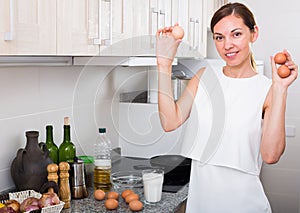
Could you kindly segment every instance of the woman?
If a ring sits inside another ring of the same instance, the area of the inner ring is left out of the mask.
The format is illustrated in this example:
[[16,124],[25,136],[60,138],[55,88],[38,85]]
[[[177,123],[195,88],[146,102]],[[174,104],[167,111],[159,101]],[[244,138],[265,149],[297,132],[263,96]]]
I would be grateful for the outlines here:
[[[211,21],[211,28],[215,45],[220,56],[226,63],[222,70],[213,71],[223,92],[224,106],[219,106],[224,108],[224,123],[219,143],[206,161],[201,161],[200,153],[210,142],[208,137],[200,136],[210,131],[211,117],[207,115],[205,100],[205,92],[202,79],[210,70],[202,67],[190,81],[179,100],[175,102],[172,94],[171,79],[172,62],[181,40],[176,40],[172,35],[173,26],[158,30],[157,35],[157,62],[159,74],[159,83],[158,104],[162,126],[165,131],[171,131],[179,127],[188,119],[187,133],[198,131],[193,137],[194,145],[187,157],[193,158],[187,205],[187,212],[204,213],[252,213],[271,212],[271,208],[263,190],[259,177],[262,161],[269,164],[277,163],[285,149],[285,116],[287,89],[298,76],[298,66],[293,62],[290,54],[284,49],[287,60],[286,64],[292,72],[287,78],[280,78],[277,73],[277,69],[273,57],[271,57],[272,75],[272,81],[256,72],[254,60],[251,51],[251,44],[255,42],[258,36],[258,28],[252,13],[245,5],[238,3],[229,3],[220,8],[214,15]],[[195,115],[197,123],[191,121]],[[183,142],[189,144],[190,139]]]

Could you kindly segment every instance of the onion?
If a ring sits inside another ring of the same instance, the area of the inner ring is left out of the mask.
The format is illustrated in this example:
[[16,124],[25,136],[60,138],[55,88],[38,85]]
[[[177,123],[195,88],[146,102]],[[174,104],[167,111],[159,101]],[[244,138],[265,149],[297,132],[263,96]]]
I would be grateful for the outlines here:
[[11,207],[2,207],[4,208],[0,208],[0,213],[16,213],[16,211],[13,211],[15,210]]
[[[24,212],[32,210],[37,210],[36,208],[37,206],[39,210],[39,199],[38,199],[34,197],[30,197],[26,199],[21,203],[21,204],[20,208],[21,212]],[[31,209],[34,208],[36,209]]]
[[20,205],[18,201],[14,200],[8,200],[8,202],[7,200],[5,204],[7,207],[11,207],[15,212],[19,212],[20,208]]
[[60,202],[59,198],[56,193],[52,192],[47,192],[49,193],[44,193],[40,199],[39,200],[39,204],[40,208],[42,208],[53,205],[59,204]]

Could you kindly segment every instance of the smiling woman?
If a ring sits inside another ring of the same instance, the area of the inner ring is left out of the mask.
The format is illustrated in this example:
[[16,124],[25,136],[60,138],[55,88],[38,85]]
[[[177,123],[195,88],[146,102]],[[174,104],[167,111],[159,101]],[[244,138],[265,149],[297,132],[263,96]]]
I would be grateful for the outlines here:
[[[292,70],[291,75],[283,79],[278,76],[277,69],[273,58],[271,58],[273,75],[271,80],[265,76],[257,73],[254,59],[250,45],[258,39],[258,29],[253,14],[243,3],[228,3],[216,11],[211,21],[211,28],[216,48],[220,56],[225,62],[225,66],[219,69],[202,68],[192,77],[182,95],[176,102],[173,98],[171,84],[171,64],[176,51],[180,41],[172,36],[172,27],[167,27],[157,31],[157,53],[161,53],[164,49],[171,50],[165,55],[157,54],[159,81],[158,103],[161,123],[165,131],[175,130],[187,121],[184,144],[185,155],[192,159],[191,172],[187,205],[187,212],[192,213],[204,212],[209,213],[225,212],[240,213],[271,213],[271,208],[259,178],[262,162],[269,163],[275,163],[280,159],[285,147],[285,114],[287,90],[297,77],[298,67],[293,61],[289,52],[283,51],[287,58],[287,66]],[[218,97],[224,99],[224,104],[210,104],[219,87],[221,91]],[[215,125],[223,127],[219,137],[210,137],[210,133]],[[216,75],[216,82],[206,81],[208,75]],[[203,155],[207,152],[211,154],[203,160]],[[216,114],[220,111],[224,114]]]

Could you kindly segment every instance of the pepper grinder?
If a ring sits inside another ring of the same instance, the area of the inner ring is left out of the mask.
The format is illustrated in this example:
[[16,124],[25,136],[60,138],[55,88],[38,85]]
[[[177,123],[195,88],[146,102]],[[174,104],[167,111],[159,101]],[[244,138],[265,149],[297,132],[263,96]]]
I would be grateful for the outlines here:
[[[57,175],[58,169],[58,165],[53,163],[54,164],[49,164],[47,167],[48,175],[47,177],[48,181],[54,181],[57,185],[58,183],[58,173]],[[54,192],[53,188],[51,188],[47,191],[51,192]]]
[[66,162],[60,162],[59,165],[60,175],[59,173],[60,180],[60,184],[59,188],[60,194],[60,198],[64,203],[65,201],[64,209],[70,208],[70,203],[71,197],[69,179],[69,175],[68,171],[70,170],[70,165]]

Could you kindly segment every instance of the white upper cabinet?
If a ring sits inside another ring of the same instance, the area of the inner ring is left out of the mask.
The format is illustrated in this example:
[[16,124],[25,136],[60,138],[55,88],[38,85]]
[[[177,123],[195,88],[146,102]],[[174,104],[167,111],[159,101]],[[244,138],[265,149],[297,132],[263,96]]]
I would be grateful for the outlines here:
[[207,49],[206,51],[207,45],[207,1],[209,0],[189,0],[189,15],[188,22],[189,20],[188,35],[188,42],[190,46],[190,50],[199,53],[204,57],[206,57]]
[[41,1],[37,0],[0,0],[0,55],[43,55],[78,56],[155,56],[155,35],[158,29],[178,23],[184,28],[185,34],[183,41],[178,52],[177,57],[190,57],[189,53],[194,52],[200,53],[202,56],[206,56],[207,18],[207,2],[210,0],[45,0]]
[[112,3],[112,42],[112,46],[101,46],[101,50],[100,55],[109,56],[111,55],[116,56],[125,56],[140,55],[149,54],[149,48],[150,16],[150,0],[113,0]]
[[101,43],[101,33],[99,37],[99,23],[101,20],[99,16],[102,4],[101,6],[102,1],[96,0],[58,0],[57,3],[57,55],[98,55],[100,50],[99,47],[99,43]]
[[37,0],[0,0],[0,55],[56,55],[56,1],[52,0],[45,0],[41,1]]

